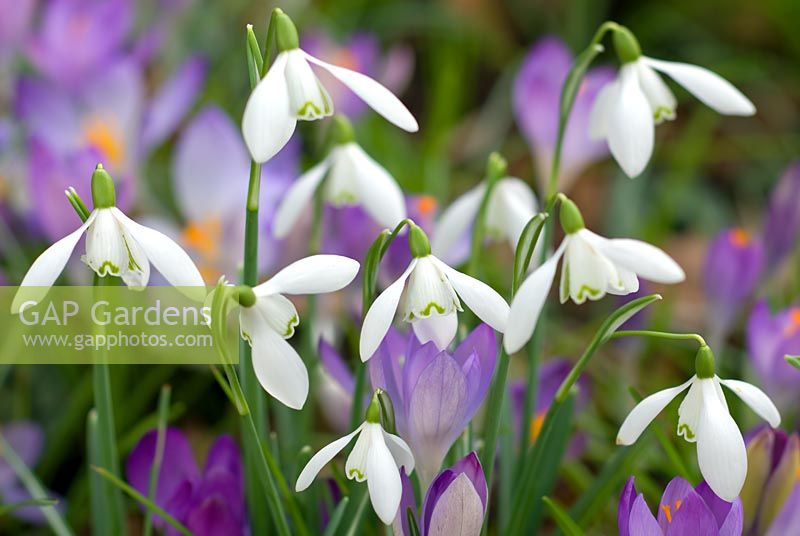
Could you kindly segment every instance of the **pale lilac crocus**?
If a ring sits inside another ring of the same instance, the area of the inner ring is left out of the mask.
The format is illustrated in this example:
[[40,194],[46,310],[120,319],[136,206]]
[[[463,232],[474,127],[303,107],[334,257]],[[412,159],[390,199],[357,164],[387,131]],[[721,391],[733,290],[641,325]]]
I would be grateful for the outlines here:
[[[227,435],[219,436],[209,449],[203,469],[198,466],[192,448],[187,437],[181,430],[169,427],[165,433],[163,456],[157,480],[154,502],[198,536],[213,536],[221,534],[233,536],[249,534],[245,506],[243,468],[239,450],[233,439]],[[142,437],[130,453],[126,465],[126,476],[129,483],[144,496],[148,494],[151,471],[156,452],[157,430],[151,430]],[[154,516],[154,525],[165,530],[168,536],[180,534],[159,516]]]
[[468,335],[452,353],[439,350],[433,342],[421,344],[411,330],[406,337],[391,328],[370,362],[369,371],[373,388],[382,388],[388,393],[394,404],[398,433],[407,440],[415,458],[422,489],[426,489],[439,470],[447,452],[474,415],[486,395],[495,367],[498,345],[494,332],[488,325],[481,324]]
[[328,424],[338,433],[344,433],[348,431],[350,424],[350,419],[355,381],[352,373],[336,349],[325,339],[321,337],[318,348],[319,363],[318,374],[318,381],[314,384],[319,404],[319,408]]
[[[572,53],[563,41],[553,35],[541,39],[529,50],[514,81],[513,100],[515,118],[534,155],[540,185],[545,192],[556,143],[559,118],[559,105],[562,86],[573,63]],[[609,153],[607,144],[589,139],[588,124],[592,106],[601,88],[613,79],[613,69],[601,67],[588,70],[579,89],[565,132],[558,180],[559,190],[567,191],[584,170],[593,163],[606,157]]]
[[[1,82],[10,74],[11,64],[18,49],[27,39],[37,4],[37,0],[0,0],[0,90],[6,85]],[[4,91],[0,91],[1,98]]]
[[776,268],[784,258],[796,248],[796,240],[800,231],[800,162],[793,162],[785,171],[772,192],[765,221],[763,239],[766,251],[766,265],[769,270]]
[[779,401],[779,405],[792,404],[798,400],[797,391],[800,381],[796,370],[783,359],[785,355],[796,355],[800,353],[800,305],[794,305],[772,312],[766,300],[762,299],[757,302],[749,317],[746,329],[748,356],[757,374]]
[[714,494],[708,485],[704,482],[693,488],[685,479],[676,477],[670,481],[660,499],[657,517],[653,515],[642,493],[638,493],[634,485],[634,478],[630,476],[621,494],[618,510],[618,528],[620,536],[740,536],[742,532],[743,513],[742,502],[737,498],[730,502],[725,501]]
[[481,531],[488,501],[488,487],[482,466],[475,452],[471,452],[456,463],[438,474],[427,491],[422,507],[422,515],[417,517],[413,485],[408,477],[402,474],[403,492],[400,509],[393,525],[396,534],[403,536],[412,536],[407,516],[409,508],[422,536],[477,536]]

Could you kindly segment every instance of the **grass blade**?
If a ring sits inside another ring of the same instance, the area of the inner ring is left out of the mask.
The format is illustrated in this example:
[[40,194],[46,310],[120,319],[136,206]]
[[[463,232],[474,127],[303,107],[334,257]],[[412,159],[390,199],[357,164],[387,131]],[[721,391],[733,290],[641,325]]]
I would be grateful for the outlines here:
[[543,502],[549,507],[554,519],[561,530],[566,536],[584,536],[584,532],[562,507],[557,503],[548,497],[543,497]]
[[[153,462],[151,469],[148,488],[148,500],[154,501],[156,493],[160,471],[164,453],[166,434],[166,429],[169,416],[171,389],[170,385],[163,385],[159,399],[158,421],[156,447]],[[144,536],[151,536],[153,524],[152,517],[152,511],[148,509],[145,514],[144,527],[143,532]]]
[[349,497],[343,497],[339,502],[332,514],[329,522],[322,536],[334,536],[344,516],[348,504],[350,500]]

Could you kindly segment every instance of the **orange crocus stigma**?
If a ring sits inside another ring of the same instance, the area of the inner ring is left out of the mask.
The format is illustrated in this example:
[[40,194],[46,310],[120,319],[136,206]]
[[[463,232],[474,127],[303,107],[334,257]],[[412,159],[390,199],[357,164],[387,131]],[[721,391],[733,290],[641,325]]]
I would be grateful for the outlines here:
[[84,129],[84,136],[87,142],[98,150],[103,154],[105,160],[114,167],[118,167],[122,165],[125,157],[125,149],[121,137],[116,129],[106,121],[95,118],[87,122]]
[[751,237],[749,232],[741,228],[736,228],[730,231],[729,236],[730,241],[735,247],[740,248],[744,248],[748,246],[751,241]]
[[[667,519],[668,523],[672,523],[672,513],[673,515],[672,509],[670,505],[661,505],[661,508],[664,512]],[[676,500],[674,506],[674,510],[677,511],[681,507],[682,501],[680,500]]]
[[433,215],[437,208],[438,204],[436,198],[430,195],[420,195],[416,200],[416,207],[418,212],[424,217],[429,217]]
[[214,267],[219,255],[219,247],[222,231],[222,226],[219,218],[213,217],[206,220],[189,222],[182,232],[182,241],[190,248],[197,252],[201,257],[197,267],[206,281],[217,279],[220,271]]
[[359,63],[358,59],[353,52],[346,48],[342,48],[337,51],[335,55],[333,63],[338,66],[346,68],[352,70],[359,70]]
[[544,411],[540,411],[532,418],[529,433],[529,440],[532,445],[535,442],[539,436],[541,432],[546,412]]
[[785,337],[790,337],[796,334],[800,329],[800,307],[792,307],[789,312],[789,321],[783,331]]

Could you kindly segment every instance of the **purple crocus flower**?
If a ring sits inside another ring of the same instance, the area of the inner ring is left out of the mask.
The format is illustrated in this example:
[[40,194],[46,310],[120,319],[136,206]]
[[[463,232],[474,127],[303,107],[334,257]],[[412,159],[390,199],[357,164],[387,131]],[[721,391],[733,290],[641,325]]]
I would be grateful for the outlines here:
[[355,381],[351,371],[334,347],[323,338],[320,338],[318,354],[320,361],[319,373],[320,379],[317,383],[317,395],[320,402],[319,407],[330,426],[338,433],[345,433],[350,430],[350,417]]
[[[313,30],[303,34],[301,41],[301,48],[313,56],[330,63],[365,74],[379,81],[395,94],[401,93],[408,86],[414,65],[414,55],[409,47],[395,46],[382,56],[379,42],[374,36],[364,33],[355,33],[343,44],[336,43],[322,30]],[[367,105],[347,88],[340,84],[330,83],[333,79],[326,73],[321,73],[320,78],[333,99],[335,109],[346,116],[357,118],[367,109]]]
[[800,472],[800,437],[797,432],[789,434],[782,430],[764,426],[756,429],[750,433],[747,443],[748,471],[746,480],[740,496],[744,509],[744,528],[746,534],[777,536],[793,533],[800,523],[800,484],[797,479]]
[[[549,176],[558,130],[560,96],[563,84],[573,61],[572,53],[558,37],[548,36],[537,42],[531,49],[525,58],[514,82],[513,100],[516,119],[534,154],[541,186],[545,188]],[[613,70],[606,68],[596,68],[588,71],[578,92],[566,130],[563,144],[559,184],[560,190],[566,191],[588,165],[606,157],[609,151],[605,143],[590,140],[588,132],[589,116],[595,99],[600,89],[614,78]]]
[[800,353],[800,306],[792,306],[772,313],[766,301],[762,299],[757,302],[750,315],[747,325],[747,340],[748,354],[757,374],[770,389],[780,403],[787,404],[797,400],[797,389],[800,384],[800,378],[797,373],[784,359],[786,354],[795,355]]
[[633,476],[627,482],[621,494],[618,511],[618,527],[620,536],[658,536],[662,535],[689,536],[739,536],[742,532],[743,513],[742,504],[738,498],[732,503],[727,502],[716,496],[704,481],[694,489],[684,478],[677,477],[670,481],[661,497],[657,518],[652,514],[642,494],[636,492]]
[[706,292],[710,303],[710,331],[714,340],[724,336],[744,301],[752,294],[760,280],[764,263],[764,250],[760,240],[741,228],[722,230],[714,239],[709,247],[706,258],[704,271]]
[[395,533],[410,536],[411,532],[408,523],[407,512],[410,507],[422,536],[472,536],[480,534],[488,501],[488,487],[482,467],[475,452],[471,452],[452,466],[440,472],[433,481],[427,491],[423,505],[421,519],[417,520],[413,487],[409,478],[402,472],[403,493],[397,519],[394,521]]
[[0,79],[4,73],[3,63],[9,61],[20,45],[24,42],[27,37],[38,0],[0,0]]
[[800,162],[794,162],[786,170],[772,192],[764,228],[764,241],[766,252],[766,265],[771,271],[796,247],[796,240],[800,231]]
[[[220,436],[210,448],[202,472],[197,465],[187,437],[177,428],[168,428],[165,435],[164,452],[155,494],[155,503],[199,536],[230,535],[243,535],[248,533],[245,511],[244,485],[240,453],[233,439],[227,435]],[[148,494],[150,475],[157,442],[157,430],[152,430],[143,436],[131,452],[126,464],[126,476],[131,485],[141,493]],[[154,518],[154,525],[166,529],[168,535],[179,534],[159,518]]]
[[421,484],[421,489],[426,489],[440,468],[446,454],[479,407],[488,389],[494,370],[498,348],[494,331],[487,325],[481,324],[470,333],[453,352],[439,351],[433,341],[422,345],[411,331],[405,336],[391,328],[368,365],[373,388],[382,388],[388,393],[394,404],[398,432],[408,443],[413,453]]

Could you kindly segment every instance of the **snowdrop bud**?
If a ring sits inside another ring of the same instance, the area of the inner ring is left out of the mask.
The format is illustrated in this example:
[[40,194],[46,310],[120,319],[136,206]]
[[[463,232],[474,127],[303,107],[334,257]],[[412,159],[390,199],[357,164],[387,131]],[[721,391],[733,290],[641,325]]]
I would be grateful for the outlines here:
[[637,39],[627,28],[620,26],[615,29],[613,37],[614,46],[621,63],[624,64],[638,60],[641,55],[641,49]]
[[487,177],[491,183],[492,182],[507,175],[507,161],[503,156],[496,152],[491,152],[487,161]]
[[580,211],[575,203],[565,196],[561,198],[560,212],[559,215],[561,225],[566,234],[573,234],[585,228],[584,220]]
[[380,424],[381,420],[381,413],[379,396],[380,390],[376,390],[366,411],[365,420],[367,423]]
[[411,253],[414,258],[420,258],[429,256],[431,253],[431,249],[430,242],[424,230],[416,224],[412,223],[410,225],[409,238],[409,246]]
[[332,136],[334,143],[338,145],[344,145],[355,141],[355,135],[353,127],[348,118],[342,115],[336,115],[333,119]]
[[238,285],[236,288],[236,294],[238,303],[243,307],[249,308],[256,304],[256,297],[252,288],[246,285]]
[[93,203],[95,209],[102,208],[110,208],[116,205],[115,185],[112,178],[104,168],[102,164],[98,163],[92,177],[91,184]]
[[299,48],[299,40],[297,30],[291,18],[281,10],[277,10],[275,19],[276,29],[276,39],[279,52],[293,50]]
[[715,359],[712,350],[707,345],[703,345],[698,351],[695,362],[696,374],[699,379],[706,379],[713,378],[715,374]]

